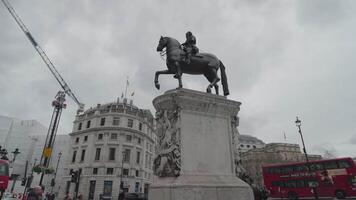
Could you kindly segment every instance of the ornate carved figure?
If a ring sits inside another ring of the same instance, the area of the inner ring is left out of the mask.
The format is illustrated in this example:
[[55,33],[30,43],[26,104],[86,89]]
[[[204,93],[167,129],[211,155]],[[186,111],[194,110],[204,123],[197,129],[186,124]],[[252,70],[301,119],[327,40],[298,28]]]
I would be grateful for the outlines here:
[[154,161],[154,173],[158,176],[162,177],[175,176],[179,176],[180,170],[180,143],[179,128],[177,127],[178,115],[178,111],[173,111],[161,110],[156,113],[156,117],[158,128],[157,132],[158,134],[158,144],[157,155]]
[[[207,53],[200,53],[196,52],[195,56],[190,56],[188,64],[185,60],[186,51],[182,49],[182,46],[176,39],[168,37],[160,37],[159,43],[156,50],[162,52],[165,47],[167,59],[166,60],[167,70],[157,71],[155,74],[155,78],[154,80],[156,88],[159,89],[160,85],[158,81],[159,74],[175,74],[175,76],[178,80],[179,86],[180,89],[182,86],[182,73],[190,74],[195,75],[203,74],[207,78],[210,83],[206,90],[209,93],[211,93],[211,88],[214,87],[217,95],[219,92],[219,88],[217,84],[220,80],[218,76],[217,71],[220,69],[223,91],[225,96],[229,95],[229,91],[228,87],[227,78],[225,71],[225,67],[223,64],[215,55]],[[194,51],[198,51],[198,49],[194,50],[195,44],[195,38],[191,39],[191,37],[188,42],[191,47],[191,53],[193,54]]]

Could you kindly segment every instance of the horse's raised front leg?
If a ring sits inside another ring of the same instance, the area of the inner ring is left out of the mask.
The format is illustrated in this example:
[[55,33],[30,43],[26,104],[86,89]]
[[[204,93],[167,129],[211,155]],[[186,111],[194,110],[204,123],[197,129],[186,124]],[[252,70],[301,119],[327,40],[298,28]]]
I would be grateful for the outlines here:
[[178,82],[179,84],[178,88],[182,88],[182,72],[178,61],[175,61],[174,63],[176,71],[177,69],[176,77],[178,78]]
[[156,71],[155,75],[155,79],[154,80],[155,86],[158,90],[160,89],[160,85],[158,79],[160,74],[174,74],[169,70],[163,70],[161,71]]

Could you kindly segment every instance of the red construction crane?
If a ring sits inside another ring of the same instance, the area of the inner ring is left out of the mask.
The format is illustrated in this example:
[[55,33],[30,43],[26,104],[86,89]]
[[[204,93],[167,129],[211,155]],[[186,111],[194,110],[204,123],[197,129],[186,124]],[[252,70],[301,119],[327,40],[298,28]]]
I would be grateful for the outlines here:
[[[60,85],[64,91],[59,91],[56,96],[54,101],[51,103],[54,108],[53,112],[44,147],[40,165],[47,169],[51,157],[53,145],[54,143],[61,114],[62,109],[66,108],[65,99],[65,94],[71,97],[78,106],[77,114],[84,111],[84,104],[79,101],[68,85],[57,70],[49,58],[44,51],[36,41],[30,32],[21,19],[16,13],[14,9],[11,5],[7,0],[2,0],[3,3],[21,29],[29,40],[48,68]],[[42,183],[44,173],[42,173],[40,184]]]

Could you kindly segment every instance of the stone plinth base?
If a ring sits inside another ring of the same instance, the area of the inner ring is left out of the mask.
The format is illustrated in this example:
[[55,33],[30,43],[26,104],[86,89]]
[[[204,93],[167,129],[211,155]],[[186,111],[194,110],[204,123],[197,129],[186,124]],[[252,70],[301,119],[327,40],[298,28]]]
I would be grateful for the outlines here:
[[154,181],[149,190],[149,200],[253,200],[253,195],[252,190],[247,184],[236,177],[234,161],[234,138],[237,133],[238,119],[237,115],[240,108],[240,102],[230,100],[225,97],[186,89],[169,90],[164,94],[155,98],[153,104],[156,109],[158,145],[157,146],[157,156],[154,163],[155,174],[159,176]]
[[191,176],[180,176],[176,178],[160,178],[151,186],[149,192],[149,200],[253,200],[253,194],[251,189],[247,184],[236,177],[232,176]]

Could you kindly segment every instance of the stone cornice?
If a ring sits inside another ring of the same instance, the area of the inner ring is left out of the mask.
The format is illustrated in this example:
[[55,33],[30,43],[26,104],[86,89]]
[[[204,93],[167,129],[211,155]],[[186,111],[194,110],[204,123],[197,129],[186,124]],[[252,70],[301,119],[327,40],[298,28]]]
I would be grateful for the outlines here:
[[153,104],[156,109],[158,109],[158,104],[160,109],[164,108],[170,110],[174,110],[178,108],[182,110],[193,111],[197,112],[210,113],[225,115],[236,116],[240,109],[241,103],[233,100],[228,100],[226,97],[187,89],[176,89],[170,90],[165,92],[164,94],[157,97],[153,100]]
[[[69,133],[70,136],[75,136],[80,135],[86,133],[92,133],[100,131],[123,131],[128,132],[135,133],[150,139],[152,143],[153,142],[154,142],[153,138],[150,138],[147,134],[135,129],[123,127],[117,126],[118,127],[114,126],[116,127],[100,127],[90,128],[85,130],[77,131]],[[153,132],[152,130],[152,134],[155,134],[154,130]]]

